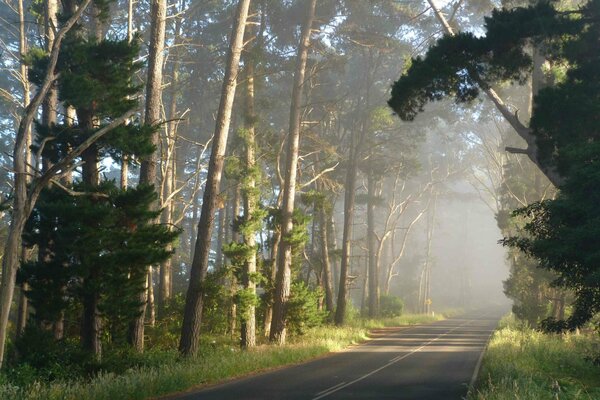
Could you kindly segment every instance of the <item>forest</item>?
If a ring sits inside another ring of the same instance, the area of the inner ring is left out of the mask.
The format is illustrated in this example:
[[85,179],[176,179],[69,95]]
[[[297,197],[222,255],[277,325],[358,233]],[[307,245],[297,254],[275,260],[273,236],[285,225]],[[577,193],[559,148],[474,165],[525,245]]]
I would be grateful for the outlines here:
[[[384,366],[399,369],[403,359],[436,341],[479,349],[457,399],[593,399],[600,395],[600,146],[594,142],[600,137],[600,0],[0,0],[0,399],[147,399],[172,394],[332,353],[346,354],[349,344],[372,343],[391,329],[441,329]],[[297,398],[340,397],[353,380]],[[274,385],[272,394],[231,398],[296,398]],[[460,348],[448,352],[467,358]]]

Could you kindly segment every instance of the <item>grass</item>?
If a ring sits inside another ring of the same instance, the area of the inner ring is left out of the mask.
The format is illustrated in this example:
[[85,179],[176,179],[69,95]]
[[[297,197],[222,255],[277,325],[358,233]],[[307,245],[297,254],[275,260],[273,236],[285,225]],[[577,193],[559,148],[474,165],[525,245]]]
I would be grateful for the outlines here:
[[421,324],[443,319],[441,313],[435,317],[409,314],[400,317],[378,320],[354,320],[344,327],[325,326],[309,330],[306,335],[292,338],[286,346],[276,346],[262,345],[248,351],[241,351],[234,345],[221,343],[205,344],[200,355],[192,359],[180,359],[174,354],[165,354],[163,364],[130,369],[119,375],[109,373],[101,374],[90,380],[84,380],[33,384],[25,388],[12,385],[8,382],[3,382],[0,375],[0,399],[13,400],[43,399],[48,400],[74,400],[85,399],[94,400],[147,399],[218,382],[237,377],[286,365],[303,362],[327,353],[340,350],[352,344],[361,342],[367,339],[368,329],[395,326]]
[[510,316],[503,319],[489,344],[475,388],[468,396],[468,400],[498,400],[511,399],[528,400],[551,399],[600,399],[600,367],[594,365],[588,359],[597,355],[600,342],[597,334],[545,334],[520,325]]

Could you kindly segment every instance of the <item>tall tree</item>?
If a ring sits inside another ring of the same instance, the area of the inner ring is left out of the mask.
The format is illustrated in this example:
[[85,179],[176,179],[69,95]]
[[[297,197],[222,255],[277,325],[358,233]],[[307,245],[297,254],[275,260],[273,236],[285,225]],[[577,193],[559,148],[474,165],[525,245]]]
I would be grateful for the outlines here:
[[[166,0],[153,0],[151,6],[151,28],[149,52],[148,71],[145,111],[145,124],[152,126],[157,125],[161,119],[162,81],[164,58],[166,15],[167,4]],[[132,321],[130,328],[130,344],[138,351],[144,351],[144,318],[148,299],[147,289],[140,293],[140,315]],[[157,155],[154,151],[150,156],[142,160],[139,181],[140,185],[156,185],[157,177]],[[158,148],[159,138],[158,129],[152,135],[152,144]],[[151,278],[151,270],[152,266],[148,266],[148,274]],[[150,277],[148,288],[153,282]]]
[[240,0],[236,10],[228,54],[220,101],[204,193],[200,218],[198,224],[197,235],[190,275],[190,280],[187,292],[179,347],[179,351],[186,356],[196,355],[199,345],[200,328],[202,319],[203,287],[208,269],[210,246],[214,222],[214,216],[216,208],[223,167],[233,103],[236,89],[236,83],[241,53],[244,43],[243,39],[250,4],[250,0]]
[[308,55],[313,22],[315,17],[316,0],[307,0],[306,17],[302,27],[296,62],[290,112],[289,132],[287,138],[287,145],[286,164],[281,217],[282,237],[278,256],[272,324],[270,332],[270,340],[279,344],[284,344],[286,339],[286,309],[290,294],[292,258],[292,245],[290,241],[293,228],[293,217],[295,202],[296,181],[301,127],[302,101],[305,79],[306,66]]

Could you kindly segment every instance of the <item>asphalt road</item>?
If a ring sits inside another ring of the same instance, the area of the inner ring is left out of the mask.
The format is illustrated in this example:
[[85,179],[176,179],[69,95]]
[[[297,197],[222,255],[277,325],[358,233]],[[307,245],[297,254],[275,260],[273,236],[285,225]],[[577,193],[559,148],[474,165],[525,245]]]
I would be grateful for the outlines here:
[[394,399],[443,400],[462,399],[465,395],[483,350],[488,340],[504,310],[475,312],[427,325],[399,328],[387,328],[373,332],[374,339],[341,352],[309,362],[237,380],[172,398],[182,400],[265,400],[278,399],[287,400]]

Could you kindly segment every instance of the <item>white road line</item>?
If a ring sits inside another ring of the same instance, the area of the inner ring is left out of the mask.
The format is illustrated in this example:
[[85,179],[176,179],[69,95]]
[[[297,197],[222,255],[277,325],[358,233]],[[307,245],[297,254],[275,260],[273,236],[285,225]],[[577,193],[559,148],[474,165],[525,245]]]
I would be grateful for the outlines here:
[[316,394],[318,395],[311,400],[318,400],[328,396],[338,391],[365,379],[370,376],[400,361],[419,351],[430,344],[458,329],[473,322],[475,320],[471,320],[459,325],[431,340],[421,346],[402,356],[397,357],[383,366],[376,369],[352,381],[345,384],[340,385],[336,385],[337,387],[331,389],[325,393],[321,392]]
[[494,329],[495,330],[491,330],[491,332],[488,337],[486,341],[486,343],[479,357],[472,376],[469,385],[469,391],[472,390],[477,379],[480,371],[483,359],[492,336],[496,330]]
[[343,381],[345,382],[341,382],[336,385],[326,389],[316,394],[319,395],[326,394],[326,392],[330,392],[328,391],[334,390],[340,386],[345,384],[347,382]]

